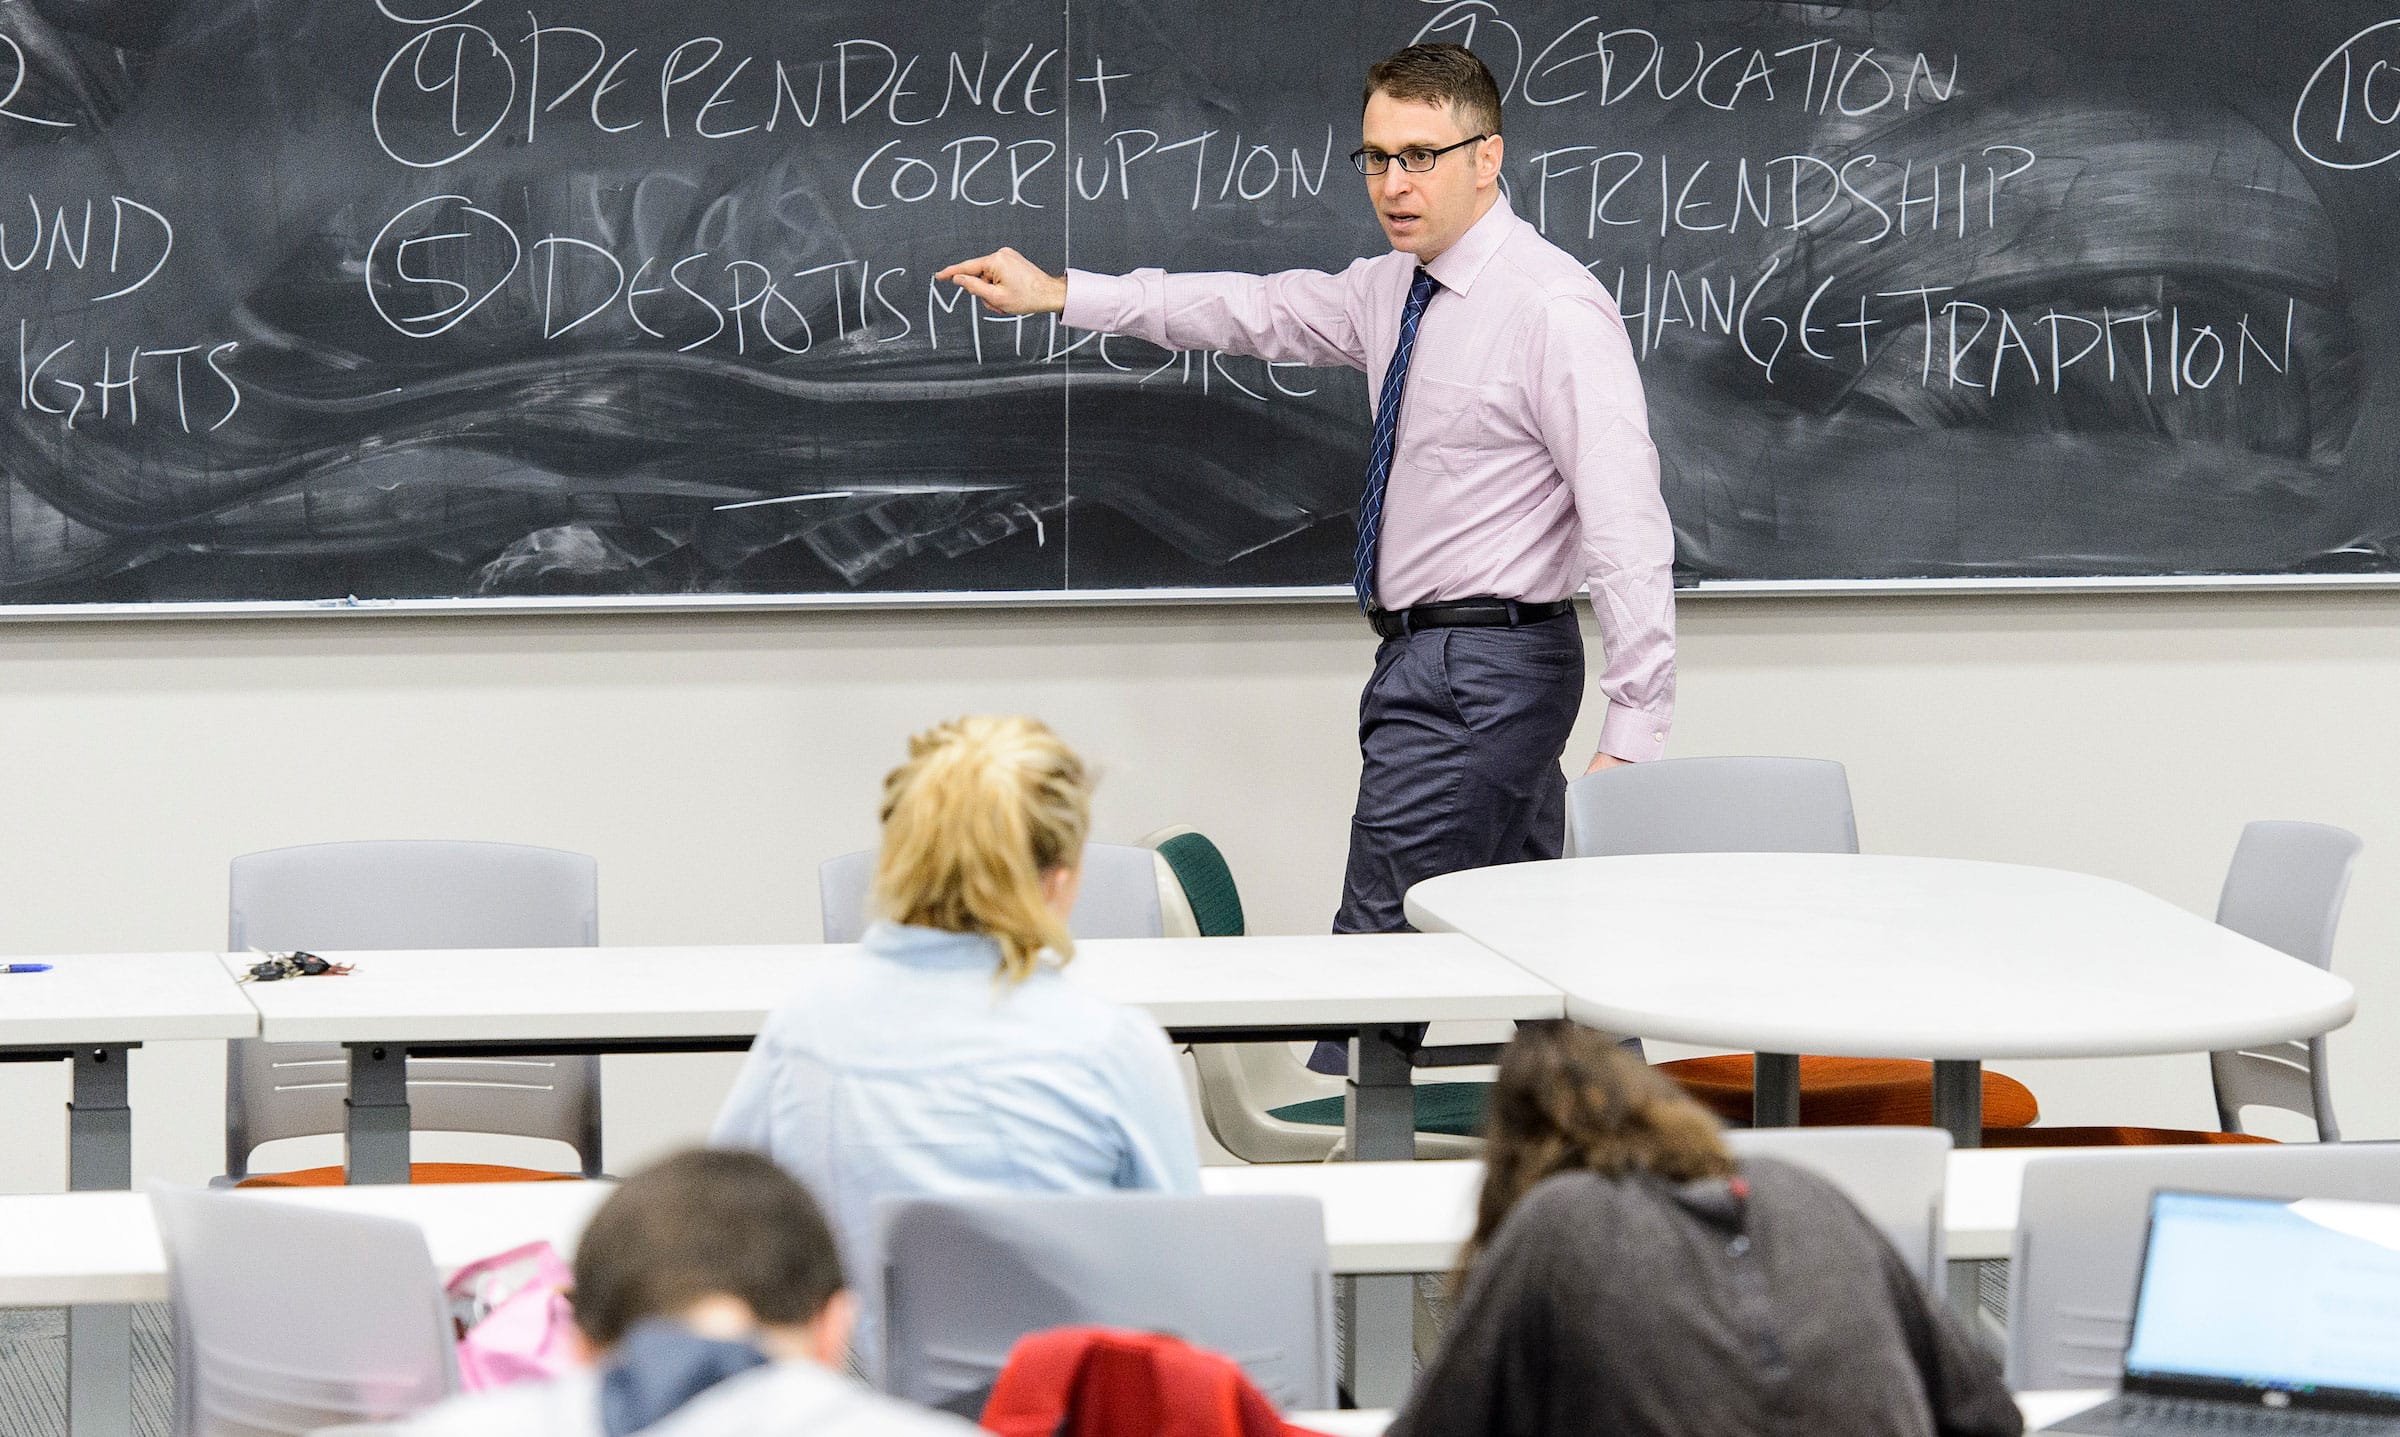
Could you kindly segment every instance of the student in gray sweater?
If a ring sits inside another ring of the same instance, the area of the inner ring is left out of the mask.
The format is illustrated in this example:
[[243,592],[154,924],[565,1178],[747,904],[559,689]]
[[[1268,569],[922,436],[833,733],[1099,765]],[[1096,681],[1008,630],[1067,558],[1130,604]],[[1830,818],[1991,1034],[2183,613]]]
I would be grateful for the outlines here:
[[1603,1036],[1566,1024],[1523,1026],[1505,1055],[1491,1101],[1487,1171],[1474,1235],[1461,1260],[1462,1297],[1442,1346],[1389,1431],[1391,1437],[1927,1437],[2016,1437],[2023,1425],[1996,1364],[1925,1290],[1881,1235],[1834,1187],[1810,1172],[1769,1160],[1735,1162],[1707,1111]]
[[971,1437],[979,1428],[873,1392],[842,1372],[854,1310],[828,1223],[806,1190],[765,1157],[739,1151],[688,1151],[635,1174],[601,1205],[579,1243],[574,1265],[576,1326],[595,1354],[595,1364],[552,1382],[509,1387],[443,1403],[401,1428],[403,1437],[820,1437]]

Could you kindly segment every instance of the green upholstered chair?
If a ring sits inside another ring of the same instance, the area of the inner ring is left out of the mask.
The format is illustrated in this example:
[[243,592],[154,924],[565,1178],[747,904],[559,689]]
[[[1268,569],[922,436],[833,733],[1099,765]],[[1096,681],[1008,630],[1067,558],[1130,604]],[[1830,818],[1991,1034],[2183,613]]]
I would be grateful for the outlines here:
[[[1247,1162],[1323,1161],[1337,1154],[1343,1139],[1344,1105],[1341,1079],[1309,1072],[1289,1043],[1194,1044],[1204,1119],[1221,1147]],[[1156,832],[1141,841],[1157,855],[1162,923],[1167,936],[1237,937],[1247,931],[1237,885],[1220,850],[1205,836],[1185,826]],[[1419,1158],[1471,1156],[1478,1151],[1485,1083],[1419,1084],[1416,1089]]]

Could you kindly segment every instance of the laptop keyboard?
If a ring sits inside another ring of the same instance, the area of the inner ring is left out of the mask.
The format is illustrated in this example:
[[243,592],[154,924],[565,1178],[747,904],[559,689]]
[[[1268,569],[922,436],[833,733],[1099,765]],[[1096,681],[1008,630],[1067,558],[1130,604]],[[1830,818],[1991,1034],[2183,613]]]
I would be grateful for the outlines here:
[[2061,1424],[2067,1431],[2120,1434],[2124,1437],[2170,1437],[2190,1433],[2260,1434],[2264,1437],[2385,1437],[2400,1433],[2400,1419],[2370,1415],[2272,1408],[2225,1402],[2132,1395],[2124,1395]]

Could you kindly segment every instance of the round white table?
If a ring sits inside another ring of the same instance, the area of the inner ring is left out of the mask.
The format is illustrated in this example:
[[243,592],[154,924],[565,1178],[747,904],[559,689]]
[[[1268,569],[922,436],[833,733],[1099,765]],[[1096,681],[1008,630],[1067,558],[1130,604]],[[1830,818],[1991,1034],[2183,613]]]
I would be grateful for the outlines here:
[[1935,1120],[1966,1147],[1980,1139],[1982,1060],[2136,1055],[2221,1050],[2316,1035],[2347,1023],[2356,1008],[2351,984],[2118,881],[2056,870],[1963,860],[1844,854],[1689,854],[1570,859],[1477,869],[1427,880],[1408,891],[1406,913],[1418,928],[1466,934],[1565,991],[1568,1017],[1611,1032],[1758,1051],[1757,1120],[1761,1126],[1797,1123],[1799,1053],[1933,1059]]

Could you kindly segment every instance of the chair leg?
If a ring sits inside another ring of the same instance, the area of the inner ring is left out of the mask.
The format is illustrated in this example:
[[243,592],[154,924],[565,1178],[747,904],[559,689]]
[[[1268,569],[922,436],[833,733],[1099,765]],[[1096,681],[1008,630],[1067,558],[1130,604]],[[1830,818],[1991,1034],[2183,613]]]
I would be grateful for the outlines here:
[[1934,1064],[1933,1091],[1933,1113],[1935,1124],[1951,1131],[1955,1148],[1969,1148],[1981,1146],[1982,1120],[1982,1072],[1980,1062],[1975,1060],[1937,1060]]
[[1761,1052],[1753,1055],[1753,1126],[1758,1128],[1797,1127],[1800,1123],[1800,1060],[1797,1054],[1774,1054]]

